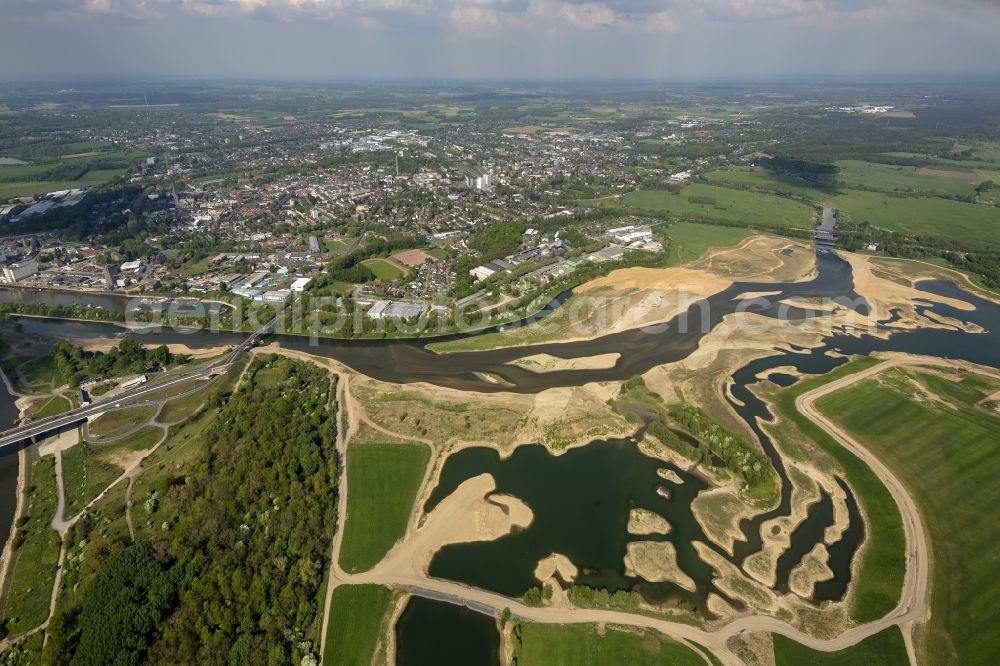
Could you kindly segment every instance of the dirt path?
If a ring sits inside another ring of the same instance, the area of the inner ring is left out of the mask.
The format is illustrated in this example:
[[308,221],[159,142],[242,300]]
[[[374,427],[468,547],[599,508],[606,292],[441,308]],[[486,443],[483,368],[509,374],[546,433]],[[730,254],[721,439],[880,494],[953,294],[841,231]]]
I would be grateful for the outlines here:
[[24,513],[26,504],[24,491],[27,481],[28,467],[27,450],[23,448],[18,452],[19,464],[19,469],[16,487],[16,506],[11,526],[0,560],[0,598],[6,594],[7,578],[14,559],[13,543],[17,521]]
[[129,481],[126,488],[125,495],[125,516],[131,542],[135,544],[135,533],[131,515],[130,496],[134,481],[136,475],[129,475]]
[[350,421],[356,412],[349,397],[349,375],[341,374],[337,385],[338,403],[337,436],[338,468],[338,498],[337,517],[330,558],[330,569],[324,603],[319,653],[321,658],[325,651],[327,632],[333,593],[341,579],[339,574],[343,573],[339,565],[339,555],[342,543],[343,527],[346,516],[347,485],[346,462],[347,445],[351,436],[356,429],[356,425],[352,425]]

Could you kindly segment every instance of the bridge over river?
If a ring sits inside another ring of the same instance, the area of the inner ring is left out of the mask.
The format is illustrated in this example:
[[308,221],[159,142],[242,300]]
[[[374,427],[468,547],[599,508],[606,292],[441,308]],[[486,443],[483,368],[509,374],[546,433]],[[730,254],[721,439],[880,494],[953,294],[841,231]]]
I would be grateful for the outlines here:
[[10,449],[19,447],[22,442],[29,441],[80,423],[90,417],[121,406],[127,403],[134,403],[142,398],[176,385],[202,380],[211,381],[221,373],[221,369],[230,364],[242,353],[249,350],[261,339],[274,332],[278,321],[276,317],[255,331],[243,342],[221,358],[192,370],[180,376],[158,379],[146,383],[108,399],[74,409],[59,415],[32,422],[4,431],[0,433],[0,456],[8,453]]

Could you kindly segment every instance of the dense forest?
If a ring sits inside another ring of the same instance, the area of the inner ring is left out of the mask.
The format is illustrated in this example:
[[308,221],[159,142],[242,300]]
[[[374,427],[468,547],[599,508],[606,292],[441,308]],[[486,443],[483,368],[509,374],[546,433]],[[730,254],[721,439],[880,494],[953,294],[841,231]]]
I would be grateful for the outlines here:
[[[169,481],[156,501],[168,527],[139,533],[136,545],[113,544],[99,563],[87,563],[96,573],[88,579],[79,607],[65,608],[56,616],[44,654],[47,664],[315,664],[322,613],[321,593],[335,521],[336,471],[334,383],[329,373],[313,365],[273,356],[254,361],[237,392],[215,398],[220,411],[211,426],[202,432],[194,473]],[[87,538],[78,532],[70,538]]]

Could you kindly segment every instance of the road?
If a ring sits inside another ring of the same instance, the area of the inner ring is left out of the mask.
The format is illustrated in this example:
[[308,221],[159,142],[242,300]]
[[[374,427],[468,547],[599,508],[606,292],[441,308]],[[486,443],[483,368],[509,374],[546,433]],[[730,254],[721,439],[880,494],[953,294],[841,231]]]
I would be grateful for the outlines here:
[[259,339],[274,332],[278,321],[277,316],[248,337],[245,341],[224,356],[211,363],[193,368],[184,375],[167,379],[153,380],[111,398],[52,417],[32,422],[0,433],[0,455],[7,447],[17,446],[24,441],[77,423],[91,416],[99,414],[126,402],[133,402],[143,397],[178,384],[206,379],[214,379],[220,372],[220,368],[230,364],[242,353],[252,348]]
[[[380,565],[365,573],[347,574],[338,564],[343,529],[337,529],[334,539],[326,613],[327,617],[333,588],[341,584],[371,583],[396,587],[414,595],[467,607],[497,618],[506,607],[516,617],[526,621],[553,624],[580,623],[609,623],[652,629],[678,640],[698,643],[708,649],[725,664],[742,664],[727,644],[729,639],[745,632],[765,632],[782,635],[815,650],[829,652],[842,651],[892,626],[901,626],[911,666],[917,665],[912,635],[913,626],[929,619],[928,591],[930,548],[918,508],[900,481],[878,458],[816,410],[815,402],[824,396],[870,378],[891,368],[906,365],[954,366],[953,362],[929,357],[894,357],[863,371],[849,375],[799,396],[795,407],[839,443],[868,464],[885,485],[896,502],[903,520],[907,546],[907,567],[900,600],[895,609],[877,621],[850,628],[832,639],[815,638],[776,618],[762,615],[742,617],[712,631],[662,618],[621,611],[565,607],[530,607],[515,599],[450,581],[432,578],[422,572],[387,568]],[[342,473],[338,515],[345,516],[347,491],[346,480]],[[358,414],[349,414],[346,441],[360,419]],[[347,447],[341,444],[341,454]]]

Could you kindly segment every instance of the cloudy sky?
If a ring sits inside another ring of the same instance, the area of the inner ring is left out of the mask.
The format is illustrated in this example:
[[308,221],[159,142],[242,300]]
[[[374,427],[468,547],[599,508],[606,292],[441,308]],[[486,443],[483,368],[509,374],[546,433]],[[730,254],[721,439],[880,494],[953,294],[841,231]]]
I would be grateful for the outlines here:
[[119,75],[168,75],[212,77],[553,79],[620,78],[660,79],[766,77],[822,74],[844,76],[1000,74],[1000,0],[3,0],[3,19],[0,23],[0,79]]

